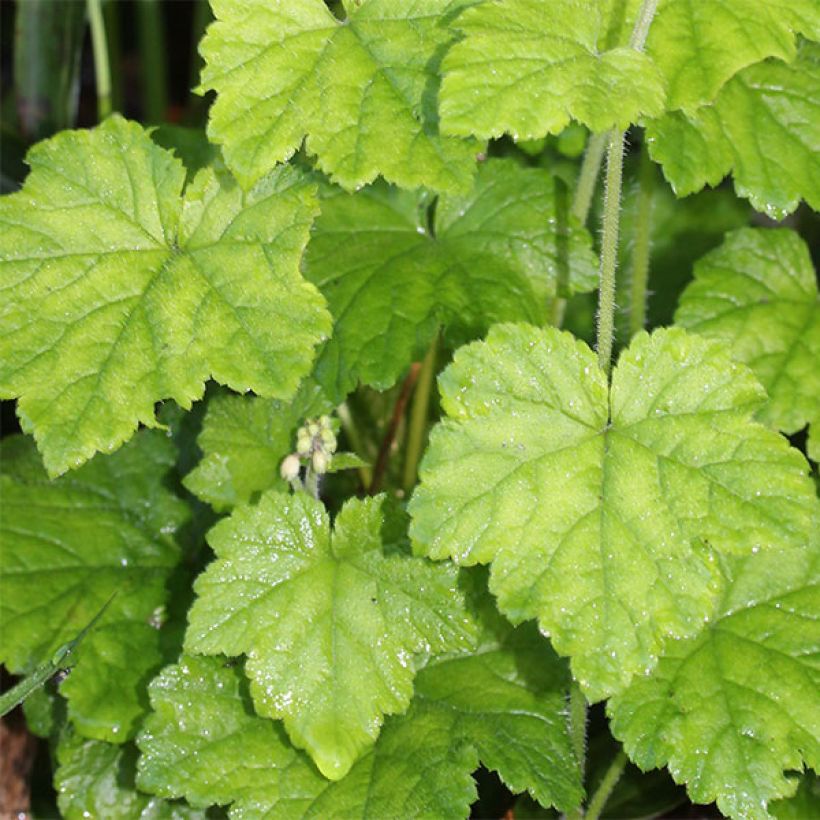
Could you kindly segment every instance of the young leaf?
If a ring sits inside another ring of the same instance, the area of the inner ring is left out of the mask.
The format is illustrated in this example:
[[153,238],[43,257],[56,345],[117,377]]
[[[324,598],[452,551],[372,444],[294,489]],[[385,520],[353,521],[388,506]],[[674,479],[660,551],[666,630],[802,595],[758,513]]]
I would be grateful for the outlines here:
[[131,735],[144,709],[140,690],[145,676],[161,665],[160,634],[150,623],[154,610],[165,603],[167,581],[180,556],[171,536],[188,515],[184,505],[162,486],[163,475],[173,463],[174,455],[170,444],[162,433],[145,431],[111,457],[99,457],[77,471],[54,482],[48,482],[30,440],[19,437],[4,441],[1,454],[3,514],[0,523],[0,587],[0,621],[4,625],[0,659],[14,674],[25,674],[75,636],[112,594],[117,593],[100,622],[77,650],[77,664],[61,688],[69,701],[69,715],[84,735],[121,743]]
[[200,395],[209,375],[235,389],[279,397],[290,396],[311,364],[313,347],[330,329],[321,296],[299,276],[298,265],[316,209],[315,187],[294,169],[282,168],[244,195],[228,177],[205,168],[183,192],[185,172],[179,160],[153,143],[142,128],[115,115],[93,131],[67,131],[34,147],[28,155],[32,170],[22,191],[0,199],[0,267],[6,287],[0,316],[0,396],[19,399],[18,410],[24,429],[33,432],[51,475],[79,465],[97,451],[111,452],[131,435],[139,423],[154,425],[154,402],[169,397],[186,408]]
[[415,655],[465,647],[472,641],[473,630],[456,587],[453,568],[431,565],[419,558],[384,556],[380,537],[382,498],[349,501],[338,516],[333,532],[323,505],[306,494],[290,496],[269,491],[255,507],[240,507],[210,531],[209,540],[218,557],[195,583],[198,598],[190,610],[186,650],[202,654],[246,654],[253,698],[259,714],[282,719],[295,745],[308,750],[322,773],[335,780],[344,776],[359,755],[377,738],[384,714],[404,711],[411,698]]
[[307,151],[317,156],[318,165],[338,183],[349,188],[370,182],[379,175],[406,188],[424,186],[437,190],[463,189],[472,176],[478,144],[439,134],[436,104],[440,55],[454,37],[445,24],[450,15],[469,0],[431,0],[409,4],[401,0],[372,0],[346,4],[347,17],[343,22],[334,17],[322,0],[213,0],[212,5],[217,22],[210,26],[200,48],[206,63],[202,77],[202,89],[217,91],[208,130],[210,138],[221,145],[226,162],[244,186],[250,185],[294,153],[306,136]]
[[142,753],[138,783],[147,790],[168,797],[185,797],[195,805],[232,803],[231,817],[323,818],[328,817],[467,817],[476,792],[470,773],[481,763],[497,772],[513,791],[528,790],[545,805],[572,808],[582,799],[580,774],[572,753],[564,719],[567,676],[563,667],[533,629],[525,629],[504,644],[485,644],[479,654],[459,656],[428,666],[419,673],[414,701],[406,715],[388,718],[376,744],[357,761],[344,779],[330,783],[319,775],[306,756],[292,747],[278,724],[253,714],[240,668],[229,668],[218,658],[183,657],[179,665],[167,668],[149,687],[153,711],[138,741]]
[[791,61],[796,53],[795,34],[800,33],[814,39],[820,38],[820,12],[815,0],[711,0],[707,4],[694,0],[669,0],[660,4],[648,36],[646,50],[663,74],[667,92],[667,110],[684,109],[688,111],[713,101],[724,84],[741,69],[769,57]]
[[730,582],[716,616],[699,637],[671,645],[651,676],[639,679],[609,704],[614,734],[623,740],[630,757],[644,769],[667,764],[676,781],[686,783],[692,801],[705,804],[716,800],[722,812],[734,818],[770,818],[767,807],[770,800],[791,795],[797,783],[783,771],[820,765],[820,673],[814,660],[820,637],[820,538],[815,537],[812,545],[785,550],[771,549],[730,563]]
[[606,4],[594,0],[510,0],[477,4],[463,12],[452,24],[464,37],[445,55],[442,66],[441,111],[442,129],[445,133],[489,138],[508,133],[515,139],[532,139],[559,132],[574,118],[594,131],[629,127],[640,115],[657,116],[664,111],[664,88],[662,79],[651,58],[630,48],[607,49],[604,42],[610,12]]
[[652,157],[663,166],[664,174],[679,196],[685,196],[707,185],[716,185],[732,171],[737,194],[749,199],[754,207],[775,219],[781,219],[796,208],[802,198],[814,208],[820,210],[820,169],[816,160],[820,143],[820,45],[805,44],[792,64],[771,60],[747,68],[728,82],[713,104],[687,112],[675,111],[646,125]]
[[279,470],[282,459],[293,450],[295,432],[305,418],[322,415],[332,410],[332,405],[313,382],[304,382],[293,401],[284,402],[251,396],[224,395],[214,397],[209,403],[202,429],[197,441],[204,454],[202,460],[184,479],[185,487],[219,511],[227,510],[241,503],[247,503],[259,493],[272,488],[284,491],[288,489],[287,483],[281,479]]
[[722,245],[702,258],[694,267],[695,278],[684,293],[675,320],[688,329],[727,344],[734,358],[749,365],[770,395],[760,414],[761,419],[779,429],[791,434],[820,418],[820,303],[814,270],[807,246],[797,234],[789,230],[742,229],[728,235]]
[[587,232],[559,207],[556,180],[543,170],[525,169],[510,161],[490,160],[482,165],[471,193],[461,196],[442,196],[437,203],[433,228],[420,224],[416,196],[378,186],[353,195],[342,194],[325,198],[305,258],[306,276],[324,292],[335,320],[334,333],[319,355],[314,375],[333,399],[341,401],[359,380],[382,390],[392,385],[413,357],[426,349],[439,323],[450,324],[466,336],[484,332],[492,322],[524,316],[540,324],[545,318],[547,303],[561,281],[566,292],[590,290],[597,286],[597,267]]
[[747,552],[761,545],[789,546],[802,542],[810,528],[814,496],[801,455],[776,434],[749,419],[766,395],[747,369],[731,361],[718,345],[674,329],[638,335],[615,368],[611,391],[591,349],[567,334],[519,325],[493,327],[486,341],[463,347],[439,380],[447,419],[434,431],[421,471],[421,484],[410,504],[413,537],[419,548],[435,559],[450,556],[461,564],[492,563],[491,587],[502,611],[515,620],[536,617],[560,653],[572,656],[573,670],[591,701],[621,690],[636,672],[652,668],[668,639],[696,634],[712,610],[718,581],[714,551]]
[[134,820],[204,820],[205,814],[181,802],[172,803],[137,791],[134,785],[137,751],[133,745],[117,746],[103,742],[83,739],[69,728],[61,736],[57,749],[58,768],[55,774],[55,784],[61,816],[69,820],[122,817]]

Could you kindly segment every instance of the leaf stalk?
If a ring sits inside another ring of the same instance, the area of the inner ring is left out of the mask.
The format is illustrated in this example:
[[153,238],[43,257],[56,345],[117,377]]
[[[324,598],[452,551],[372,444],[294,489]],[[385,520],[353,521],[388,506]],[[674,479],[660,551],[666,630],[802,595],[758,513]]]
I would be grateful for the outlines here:
[[91,37],[95,71],[98,113],[98,118],[101,122],[112,112],[111,95],[111,75],[109,62],[108,49],[101,5],[101,0],[86,0],[86,4],[91,32]]

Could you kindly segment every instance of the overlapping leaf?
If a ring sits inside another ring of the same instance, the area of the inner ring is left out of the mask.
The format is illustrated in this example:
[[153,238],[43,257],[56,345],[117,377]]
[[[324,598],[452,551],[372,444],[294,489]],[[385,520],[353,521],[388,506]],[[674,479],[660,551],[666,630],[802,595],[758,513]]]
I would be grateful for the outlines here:
[[359,755],[377,738],[384,714],[404,711],[412,695],[415,656],[469,646],[473,631],[451,567],[429,565],[423,559],[383,555],[380,533],[382,523],[381,498],[348,502],[336,520],[333,534],[323,505],[305,494],[291,496],[270,491],[253,507],[240,507],[208,534],[218,558],[195,583],[198,597],[190,611],[186,647],[192,653],[246,655],[253,699],[260,714],[282,719],[296,746],[307,749],[325,775],[334,779],[344,776]]
[[210,402],[197,443],[205,454],[194,470],[185,477],[184,483],[189,490],[218,510],[225,510],[242,503],[247,503],[259,493],[271,488],[287,490],[288,484],[281,479],[279,470],[282,459],[293,450],[296,430],[304,419],[330,412],[332,406],[313,383],[305,383],[291,402],[284,402],[256,397],[228,395],[214,397]]
[[769,550],[729,563],[730,582],[716,616],[699,637],[671,645],[651,676],[637,680],[609,705],[615,735],[622,739],[631,758],[644,768],[668,765],[676,780],[686,783],[693,802],[706,803],[716,800],[722,812],[736,818],[769,818],[768,802],[792,794],[797,783],[783,772],[820,764],[820,672],[815,661],[820,643],[820,538],[815,537],[812,545],[785,550]]
[[182,802],[171,802],[139,792],[134,785],[136,771],[137,749],[131,744],[118,746],[103,742],[83,739],[70,729],[64,731],[57,748],[58,767],[55,774],[55,787],[58,793],[58,804],[62,817],[68,820],[85,820],[89,818],[128,818],[132,820],[204,820],[206,813],[194,809]]
[[426,0],[418,4],[399,0],[368,0],[345,3],[346,20],[336,19],[322,0],[215,0],[212,4],[217,22],[209,28],[200,48],[206,62],[201,85],[219,94],[210,114],[209,137],[222,146],[226,162],[243,184],[250,185],[294,153],[306,136],[307,151],[316,155],[319,167],[346,188],[368,183],[380,175],[401,186],[450,190],[468,187],[479,145],[439,134],[436,104],[440,55],[454,37],[445,24],[451,15],[469,0]]
[[733,357],[749,365],[769,394],[769,400],[760,413],[764,421],[788,433],[794,433],[810,422],[820,421],[820,303],[815,274],[807,246],[797,234],[788,230],[743,229],[729,234],[722,245],[702,258],[695,266],[695,279],[683,295],[676,317],[677,323],[700,334],[726,343]]
[[0,312],[0,396],[19,397],[18,410],[24,428],[34,433],[49,471],[55,475],[81,463],[97,451],[112,451],[131,435],[139,423],[154,424],[154,402],[169,396],[185,408],[200,395],[209,375],[235,389],[281,398],[291,395],[310,366],[313,347],[330,329],[321,296],[299,276],[298,265],[316,209],[315,187],[294,169],[280,169],[246,195],[228,178],[209,169],[201,171],[183,193],[185,170],[171,154],[155,145],[142,128],[115,115],[92,132],[68,131],[38,145],[28,154],[32,170],[22,191],[0,199],[0,271],[4,296]]
[[498,772],[514,792],[527,789],[544,804],[568,808],[578,804],[581,797],[580,775],[572,754],[563,715],[568,681],[565,670],[534,630],[525,629],[502,644],[483,641],[481,652],[436,663],[419,672],[416,697],[406,715],[388,718],[378,740],[341,781],[329,782],[318,774],[306,756],[292,747],[278,724],[254,715],[240,669],[227,667],[220,659],[183,657],[179,665],[167,668],[151,685],[152,713],[139,740],[141,751],[139,785],[166,798],[184,796],[195,805],[232,804],[231,817],[322,818],[362,818],[467,817],[476,790],[470,775],[479,762]]
[[69,476],[48,483],[30,439],[8,438],[2,447],[2,503],[0,565],[0,621],[3,625],[2,661],[12,673],[25,674],[72,637],[116,593],[100,622],[77,649],[78,662],[61,688],[69,701],[69,715],[84,735],[119,743],[131,736],[144,709],[142,690],[144,678],[162,664],[161,635],[152,623],[157,608],[165,604],[169,577],[180,556],[171,536],[187,515],[185,507],[162,486],[163,476],[175,460],[169,441],[159,432],[142,432],[112,457],[99,457]]
[[[820,9],[814,0],[709,0],[708,4],[695,0],[661,0],[649,32],[646,51],[663,74],[667,93],[666,107],[670,110],[681,109],[689,110],[713,101],[724,84],[743,68],[770,57],[791,61],[796,53],[795,33],[820,40]],[[629,4],[634,15],[638,3],[633,0]]]
[[731,171],[738,195],[748,198],[756,209],[778,220],[793,211],[803,198],[815,209],[820,209],[820,165],[817,161],[820,145],[820,46],[806,43],[792,63],[771,60],[746,68],[729,81],[712,104],[687,112],[677,111],[648,123],[647,130],[652,157],[662,164],[665,175],[679,196],[700,190],[705,185],[715,185]]
[[515,138],[532,139],[559,132],[574,118],[597,132],[613,127],[625,128],[641,115],[656,116],[664,111],[664,87],[661,75],[650,58],[630,48],[605,46],[611,11],[605,2],[569,0],[492,0],[465,10],[452,24],[464,36],[446,53],[442,65],[441,111],[442,129],[447,133],[487,138],[509,133]]
[[462,564],[492,563],[491,586],[502,610],[514,619],[537,617],[560,653],[572,656],[573,670],[592,701],[622,689],[636,672],[652,668],[668,639],[696,634],[712,611],[719,581],[714,551],[749,552],[755,548],[799,545],[810,529],[814,495],[802,458],[783,438],[749,419],[766,395],[747,369],[732,362],[719,346],[676,329],[638,335],[615,369],[611,391],[591,349],[564,333],[504,324],[493,329],[486,341],[463,348],[439,381],[448,418],[434,432],[421,471],[421,484],[411,502],[412,535],[419,548],[435,559],[450,556]]
[[597,283],[597,267],[587,232],[566,214],[553,178],[545,171],[523,168],[512,162],[491,160],[481,167],[473,190],[465,196],[443,196],[437,203],[433,228],[421,223],[416,196],[377,187],[352,195],[338,195],[325,200],[306,254],[306,276],[322,289],[335,320],[333,336],[320,353],[315,372],[320,383],[332,398],[341,401],[359,380],[382,389],[391,386],[413,357],[424,350],[439,323],[445,323],[467,335],[483,332],[494,321],[524,317],[539,323],[545,318],[548,299],[560,288],[562,294],[593,289]]

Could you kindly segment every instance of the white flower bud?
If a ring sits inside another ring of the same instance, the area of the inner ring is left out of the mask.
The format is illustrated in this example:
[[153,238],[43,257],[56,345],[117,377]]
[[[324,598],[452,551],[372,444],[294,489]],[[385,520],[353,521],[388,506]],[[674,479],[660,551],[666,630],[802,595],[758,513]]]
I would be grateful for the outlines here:
[[320,431],[319,425],[315,422],[312,422],[307,425],[307,431],[311,437],[318,435]]
[[312,454],[312,466],[315,473],[320,475],[325,473],[330,465],[331,457],[319,449]]
[[335,451],[337,446],[337,441],[335,436],[330,429],[324,428],[321,433],[321,439],[323,446],[326,451],[331,453]]
[[282,462],[280,468],[280,473],[282,478],[287,481],[292,481],[298,478],[300,469],[300,460],[298,454],[289,454]]

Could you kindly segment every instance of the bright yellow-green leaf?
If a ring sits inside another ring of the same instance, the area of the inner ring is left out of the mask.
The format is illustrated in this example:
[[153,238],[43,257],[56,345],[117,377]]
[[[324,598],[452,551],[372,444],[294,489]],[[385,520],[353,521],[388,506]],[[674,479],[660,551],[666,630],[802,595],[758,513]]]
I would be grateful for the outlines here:
[[591,349],[564,332],[518,325],[493,327],[486,341],[462,348],[439,380],[446,419],[434,431],[421,470],[421,484],[410,503],[411,533],[419,550],[435,558],[451,557],[461,564],[491,563],[491,588],[502,611],[515,620],[537,617],[559,652],[571,656],[573,670],[591,701],[622,690],[636,673],[652,668],[671,640],[698,633],[711,613],[721,584],[715,555],[800,544],[809,532],[815,495],[802,456],[781,437],[750,419],[766,395],[747,367],[732,362],[719,345],[675,329],[638,334],[614,370],[611,391]]
[[663,166],[664,174],[679,196],[683,196],[701,189],[705,185],[716,185],[731,171],[737,195],[748,198],[754,207],[775,219],[781,219],[805,199],[814,209],[820,209],[820,164],[817,159],[820,149],[820,46],[806,43],[793,63],[770,60],[748,67],[728,82],[713,103],[688,112],[676,111],[646,124],[651,156]]
[[425,186],[442,191],[468,187],[480,145],[472,140],[461,140],[439,134],[436,103],[440,54],[454,38],[445,22],[466,0],[426,0],[410,3],[403,0],[367,0],[347,5],[344,23],[334,16],[322,0],[212,0],[216,22],[208,29],[200,50],[206,60],[201,87],[217,91],[217,99],[211,111],[208,135],[222,147],[226,162],[244,185],[251,185],[294,152],[306,137],[307,150],[316,156],[319,167],[346,188],[369,183],[379,175],[403,187]]
[[18,410],[25,431],[33,432],[51,475],[79,465],[98,451],[111,452],[130,436],[139,424],[155,425],[154,402],[170,397],[185,408],[200,395],[209,376],[237,390],[284,398],[291,396],[312,362],[314,345],[326,336],[330,323],[320,294],[299,275],[298,265],[317,206],[314,185],[294,169],[282,168],[244,194],[229,177],[204,168],[183,192],[185,172],[179,160],[153,143],[144,129],[115,115],[93,131],[68,131],[35,146],[27,157],[32,169],[22,190],[0,199],[0,275],[4,294],[0,311],[0,396],[19,399]]
[[702,258],[695,266],[695,279],[683,294],[675,321],[690,330],[724,343],[733,357],[751,367],[769,394],[769,400],[759,413],[762,420],[790,435],[820,418],[820,302],[815,273],[808,248],[798,234],[788,230],[742,229],[728,235],[722,245]]
[[820,673],[816,661],[820,638],[820,538],[816,537],[811,545],[786,550],[770,549],[728,563],[730,581],[716,614],[701,636],[670,645],[655,671],[649,677],[636,679],[628,689],[609,703],[614,734],[623,740],[630,757],[644,769],[667,765],[678,782],[686,783],[691,799],[698,804],[716,801],[724,814],[744,820],[769,819],[768,802],[794,793],[796,780],[784,772],[820,766]]
[[432,565],[420,558],[383,554],[380,532],[382,524],[381,498],[348,501],[336,519],[332,534],[329,518],[322,504],[303,492],[292,496],[268,491],[255,507],[240,507],[210,531],[208,540],[218,556],[194,584],[198,596],[190,611],[186,650],[200,654],[246,654],[253,698],[259,714],[282,719],[294,744],[309,751],[323,775],[339,780],[378,735],[384,714],[403,712],[411,700],[416,657],[469,646],[475,630],[465,611],[453,567]]

